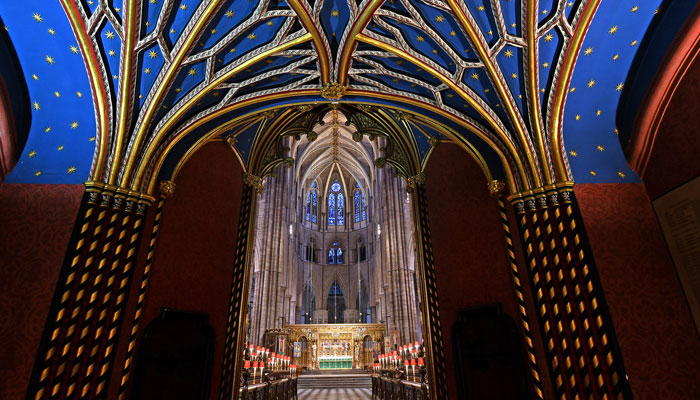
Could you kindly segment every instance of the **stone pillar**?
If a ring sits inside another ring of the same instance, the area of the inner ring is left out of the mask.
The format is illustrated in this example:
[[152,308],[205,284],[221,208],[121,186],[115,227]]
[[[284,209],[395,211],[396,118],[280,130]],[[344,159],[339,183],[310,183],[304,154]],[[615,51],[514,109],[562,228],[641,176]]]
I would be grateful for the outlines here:
[[357,310],[355,309],[345,309],[343,314],[345,323],[357,323],[359,319],[359,315]]
[[324,324],[328,323],[328,311],[324,309],[316,309],[318,310],[314,310],[313,317],[313,322],[316,324]]

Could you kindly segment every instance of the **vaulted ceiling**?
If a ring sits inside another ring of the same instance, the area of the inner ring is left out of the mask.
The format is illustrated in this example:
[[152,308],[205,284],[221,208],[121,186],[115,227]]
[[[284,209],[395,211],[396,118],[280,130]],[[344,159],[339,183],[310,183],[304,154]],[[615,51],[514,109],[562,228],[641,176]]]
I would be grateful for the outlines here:
[[18,57],[32,103],[31,126],[24,152],[7,182],[38,183],[81,183],[89,179],[138,191],[153,190],[156,179],[169,179],[189,153],[208,140],[226,136],[246,168],[252,169],[251,155],[266,131],[277,129],[282,134],[290,118],[303,116],[310,106],[334,102],[375,106],[365,111],[391,117],[417,150],[419,166],[429,154],[431,139],[457,141],[481,162],[489,176],[506,179],[512,192],[559,182],[634,182],[639,180],[627,165],[618,141],[615,115],[634,57],[653,19],[664,13],[659,0],[575,0],[382,0],[292,0],[170,0],[37,0],[0,3],[0,17]]

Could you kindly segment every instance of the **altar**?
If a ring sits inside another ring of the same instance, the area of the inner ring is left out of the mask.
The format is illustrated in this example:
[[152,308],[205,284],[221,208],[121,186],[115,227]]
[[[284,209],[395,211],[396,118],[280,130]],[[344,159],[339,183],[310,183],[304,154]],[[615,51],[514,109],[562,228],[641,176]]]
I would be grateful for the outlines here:
[[364,368],[372,363],[373,355],[381,352],[382,348],[385,326],[381,324],[297,324],[285,326],[289,333],[289,343],[293,350],[293,362],[308,369],[320,369],[324,370],[339,369]]

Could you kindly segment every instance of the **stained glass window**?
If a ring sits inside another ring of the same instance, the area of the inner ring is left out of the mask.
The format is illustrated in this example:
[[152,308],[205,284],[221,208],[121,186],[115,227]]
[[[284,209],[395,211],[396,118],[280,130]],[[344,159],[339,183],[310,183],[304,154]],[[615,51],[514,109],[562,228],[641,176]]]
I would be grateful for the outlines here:
[[363,192],[362,195],[362,220],[365,221],[366,219],[366,205],[365,196]]
[[340,191],[341,187],[341,186],[336,180],[331,186],[331,191],[336,192]]
[[328,264],[335,264],[335,249],[331,248],[329,252],[328,259]]
[[328,199],[328,225],[335,225],[335,195],[332,193],[330,193]]
[[344,225],[344,197],[343,193],[338,193],[337,202],[337,225]]
[[341,248],[337,248],[336,255],[336,263],[339,264],[343,264],[343,253]]
[[310,216],[311,200],[311,193],[308,193],[307,196],[306,205],[306,209],[305,220],[308,221],[310,220]]
[[312,196],[312,223],[317,223],[317,191],[313,189]]
[[354,203],[355,217],[355,221],[356,223],[360,222],[360,197],[359,190],[355,190],[354,195]]

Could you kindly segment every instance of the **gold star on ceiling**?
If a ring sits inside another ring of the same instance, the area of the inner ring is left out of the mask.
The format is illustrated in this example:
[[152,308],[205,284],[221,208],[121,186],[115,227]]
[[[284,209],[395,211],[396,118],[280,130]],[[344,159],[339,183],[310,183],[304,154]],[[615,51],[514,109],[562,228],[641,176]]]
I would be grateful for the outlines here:
[[574,93],[576,91],[576,87],[573,87],[570,89],[570,93]]
[[63,145],[59,145],[57,148],[58,151],[60,151],[64,150],[64,146]]
[[596,171],[592,170],[589,171],[590,175],[595,176],[597,175]]
[[49,64],[53,64],[55,63],[55,59],[52,57],[48,55],[45,56],[45,61]]
[[337,10],[332,10],[331,16],[332,15],[334,17],[338,17],[339,15],[339,11]]
[[182,4],[179,8],[184,11],[185,10],[187,10],[187,8],[186,4]]
[[55,35],[55,30],[51,28],[50,29],[49,27],[48,32],[50,35]]
[[483,12],[485,9],[486,8],[482,5],[478,6],[478,11]]
[[509,49],[507,50],[506,50],[504,54],[506,56],[504,57],[511,58],[513,56],[513,52]]
[[77,129],[79,125],[80,124],[76,121],[72,121],[70,125],[71,129]]
[[575,117],[575,120],[579,121],[581,118],[581,116],[577,114]]
[[47,127],[46,127],[44,131],[46,132],[44,133],[50,133],[52,128],[49,126]]
[[228,10],[225,14],[226,17],[228,18],[232,18],[234,16],[234,12],[232,10]]
[[151,69],[149,68],[145,68],[144,71],[145,74],[149,74],[151,73]]
[[32,74],[32,76],[33,80],[37,80],[39,79],[37,75],[36,74]]
[[610,28],[608,32],[610,32],[608,33],[612,35],[615,34],[618,30],[618,26],[616,25]]
[[36,156],[37,152],[35,150],[31,150],[28,154],[28,157],[32,158]]
[[148,54],[149,58],[153,59],[157,58],[158,54],[155,50],[150,50]]
[[617,174],[620,178],[624,179],[626,177],[625,173],[621,172],[623,171],[618,171]]
[[115,51],[110,49],[108,52],[108,55],[111,56],[115,56],[116,52],[115,54]]
[[604,146],[603,146],[599,144],[599,145],[596,146],[596,149],[600,152],[606,151],[605,150]]
[[584,55],[588,56],[588,55],[592,54],[593,50],[593,48],[589,47],[590,48],[586,48],[584,52]]
[[229,51],[229,53],[235,53],[236,51],[236,49],[235,48],[231,48]]
[[40,110],[40,106],[39,102],[35,102],[37,101],[33,102],[32,106],[34,109],[35,110]]
[[612,59],[614,60],[612,61],[617,61],[619,58],[619,54],[615,54]]
[[590,80],[587,84],[588,87],[591,88],[595,85],[595,80]]
[[512,73],[511,76],[512,79],[517,79],[517,73]]
[[69,49],[73,54],[77,54],[79,51],[77,46],[73,45],[72,44],[69,48]]
[[549,67],[550,64],[548,62],[544,62],[542,65],[545,69]]
[[546,10],[545,8],[542,12],[542,15],[546,15],[548,12],[547,8]]
[[75,166],[71,166],[67,169],[67,173],[70,174],[74,173],[77,170]]
[[578,153],[574,150],[570,150],[569,153],[572,157],[577,157],[578,155]]
[[34,175],[37,176],[37,177],[42,175],[42,171],[41,170],[37,170],[39,171],[36,171]]
[[424,40],[423,36],[419,36],[421,35],[417,36],[416,40],[419,42],[423,42]]
[[191,68],[188,72],[188,73],[190,76],[194,76],[196,73],[197,72],[195,68]]
[[248,39],[253,40],[257,37],[256,36],[254,33],[252,33],[248,35]]
[[82,98],[83,95],[81,91],[77,91],[76,94],[76,95],[78,98]]
[[596,112],[596,116],[601,116],[602,114],[602,110],[598,109]]
[[471,74],[471,78],[474,80],[478,80],[479,78],[479,77],[478,73],[475,72]]
[[456,32],[455,31],[451,31],[450,34],[450,36],[456,36]]
[[60,98],[60,92],[56,91],[54,92],[54,96],[58,98],[59,96]]
[[630,11],[632,12],[630,13],[634,13],[638,11],[638,5],[637,7],[636,5],[632,7]]
[[630,46],[635,47],[638,42],[637,40],[633,40],[630,44]]
[[544,37],[545,42],[549,42],[553,40],[554,36],[553,34],[549,33]]
[[444,21],[444,17],[440,15],[439,15],[435,18],[436,22],[440,23]]
[[116,37],[115,36],[114,32],[110,31],[108,31],[105,33],[105,37],[110,40],[112,40]]
[[43,17],[41,17],[41,15],[37,13],[34,13],[32,17],[36,22],[41,23],[43,21]]
[[217,30],[214,28],[210,30],[210,33],[213,34],[211,35],[216,34]]
[[622,91],[623,87],[624,87],[624,84],[622,83],[618,83],[616,87],[616,91]]

